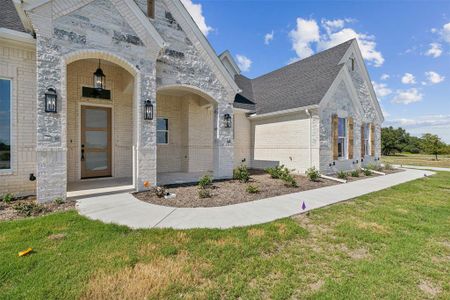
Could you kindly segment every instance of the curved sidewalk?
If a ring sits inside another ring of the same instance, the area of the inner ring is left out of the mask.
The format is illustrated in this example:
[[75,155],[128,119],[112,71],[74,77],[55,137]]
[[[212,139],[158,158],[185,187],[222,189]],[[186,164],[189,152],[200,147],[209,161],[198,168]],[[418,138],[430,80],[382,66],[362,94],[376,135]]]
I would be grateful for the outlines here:
[[[146,203],[136,199],[132,194],[124,193],[77,200],[77,208],[80,214],[94,220],[100,220],[106,223],[113,223],[128,226],[132,228],[170,228],[181,229],[204,228],[230,228],[264,223],[287,217],[377,191],[406,182],[434,174],[430,171],[407,169],[403,172],[370,178],[353,182],[290,194],[249,202],[220,207],[200,208],[181,208],[167,207]],[[301,209],[304,201],[306,209]]]

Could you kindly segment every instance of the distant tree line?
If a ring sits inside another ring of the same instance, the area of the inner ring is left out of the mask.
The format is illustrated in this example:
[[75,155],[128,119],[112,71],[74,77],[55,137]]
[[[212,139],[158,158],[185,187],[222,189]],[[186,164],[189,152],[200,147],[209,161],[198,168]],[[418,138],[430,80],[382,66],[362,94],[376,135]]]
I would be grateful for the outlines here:
[[438,155],[443,154],[450,154],[450,145],[445,143],[436,135],[428,133],[424,134],[420,137],[412,136],[402,128],[395,128],[391,127],[382,128],[381,135],[382,144],[381,149],[383,155],[393,155],[400,152],[419,153],[424,153],[434,155],[437,161],[438,159]]

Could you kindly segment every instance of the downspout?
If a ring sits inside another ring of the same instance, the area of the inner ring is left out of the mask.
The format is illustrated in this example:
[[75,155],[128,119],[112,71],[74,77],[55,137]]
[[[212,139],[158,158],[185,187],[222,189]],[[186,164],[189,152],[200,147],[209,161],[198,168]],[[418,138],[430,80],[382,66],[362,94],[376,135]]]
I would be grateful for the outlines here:
[[309,141],[309,157],[310,165],[311,169],[313,167],[312,160],[312,115],[308,108],[307,110],[306,108],[305,112],[309,118],[310,122],[309,123],[309,134],[310,132]]

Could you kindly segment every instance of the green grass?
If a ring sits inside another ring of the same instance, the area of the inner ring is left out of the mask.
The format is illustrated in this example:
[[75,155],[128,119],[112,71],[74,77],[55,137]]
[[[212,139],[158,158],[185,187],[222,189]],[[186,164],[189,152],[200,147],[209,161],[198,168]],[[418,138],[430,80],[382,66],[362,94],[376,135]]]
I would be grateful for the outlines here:
[[[309,214],[252,227],[226,230],[135,230],[88,220],[72,212],[54,214],[43,217],[14,221],[0,222],[0,299],[38,299],[111,298],[157,298],[268,299],[310,298],[331,299],[425,298],[434,296],[444,299],[450,299],[449,273],[450,264],[450,173],[444,173],[414,181],[350,201],[314,211]],[[17,258],[17,252],[31,246],[35,252],[26,257]]]
[[394,164],[409,165],[425,166],[438,167],[443,167],[450,168],[450,155],[438,155],[438,160],[436,161],[434,155],[420,154],[400,153],[400,154],[389,156],[383,156],[382,158],[383,162]]

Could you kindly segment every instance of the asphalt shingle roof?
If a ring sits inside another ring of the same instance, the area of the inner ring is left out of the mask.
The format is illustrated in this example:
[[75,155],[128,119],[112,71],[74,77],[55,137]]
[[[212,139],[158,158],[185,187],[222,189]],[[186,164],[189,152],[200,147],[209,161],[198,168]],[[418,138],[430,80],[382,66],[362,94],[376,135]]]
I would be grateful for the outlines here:
[[0,28],[5,28],[23,32],[25,32],[25,28],[24,28],[16,9],[12,0],[0,0]]
[[354,40],[350,40],[341,44],[329,49],[254,79],[250,79],[240,75],[235,76],[235,81],[242,90],[240,96],[256,104],[255,112],[261,114],[296,108],[312,105],[319,104],[322,99],[332,84],[344,64],[338,64]]

